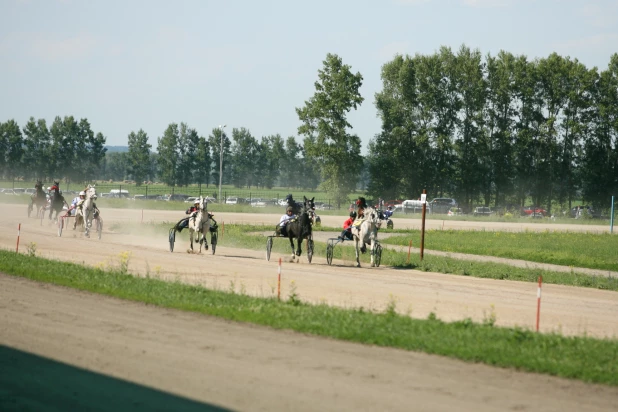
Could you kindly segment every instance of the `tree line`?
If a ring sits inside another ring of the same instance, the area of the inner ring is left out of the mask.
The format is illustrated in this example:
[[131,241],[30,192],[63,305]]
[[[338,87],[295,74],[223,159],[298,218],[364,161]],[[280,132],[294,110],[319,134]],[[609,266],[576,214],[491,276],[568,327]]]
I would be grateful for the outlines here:
[[503,51],[492,57],[463,46],[456,52],[445,46],[432,55],[396,56],[381,67],[382,90],[375,94],[375,105],[383,127],[371,140],[367,157],[360,155],[360,139],[352,130],[346,115],[365,101],[359,91],[364,78],[334,54],[328,54],[315,82],[315,93],[296,111],[299,119],[298,137],[264,136],[259,140],[243,127],[232,129],[231,138],[219,127],[204,137],[184,123],[170,123],[159,138],[154,152],[143,129],[128,135],[128,153],[104,153],[105,136],[91,131],[88,120],[56,117],[49,130],[44,120],[31,118],[22,130],[13,120],[0,124],[0,153],[4,154],[1,173],[6,177],[64,177],[76,181],[103,179],[159,180],[171,185],[184,186],[195,183],[219,184],[219,155],[223,152],[223,183],[243,187],[270,188],[275,186],[324,189],[338,203],[345,202],[350,192],[366,184],[367,196],[397,199],[417,198],[424,188],[434,197],[454,197],[464,206],[478,205],[521,206],[529,199],[551,211],[552,203],[570,207],[575,199],[605,207],[618,188],[618,54],[612,55],[607,70],[588,69],[579,60],[552,54],[546,58],[532,60]]
[[382,120],[382,131],[371,142],[369,148],[370,176],[369,193],[390,197],[417,194],[424,189],[438,197],[453,196],[462,204],[509,205],[523,206],[530,197],[535,205],[545,205],[550,213],[552,203],[570,207],[573,200],[583,200],[607,209],[612,195],[618,195],[618,54],[612,55],[607,70],[588,69],[579,61],[554,54],[534,61],[502,51],[496,56],[482,56],[479,51],[462,46],[456,54],[444,46],[434,55],[398,56],[382,67],[383,90],[374,96],[378,114]]

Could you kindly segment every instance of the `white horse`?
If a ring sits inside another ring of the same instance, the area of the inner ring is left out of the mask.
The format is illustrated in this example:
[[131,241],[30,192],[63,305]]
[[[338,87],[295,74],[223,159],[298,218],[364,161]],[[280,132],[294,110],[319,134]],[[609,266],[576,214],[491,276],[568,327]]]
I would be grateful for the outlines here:
[[193,245],[194,241],[199,243],[200,248],[198,253],[201,253],[202,245],[204,243],[204,249],[208,251],[207,235],[210,230],[210,216],[207,210],[207,200],[201,196],[198,199],[199,203],[198,210],[194,212],[194,216],[190,217],[188,222],[190,242],[190,249],[187,250],[188,253],[194,253]]
[[86,237],[89,237],[89,233],[92,226],[92,221],[94,217],[94,201],[97,197],[95,186],[89,184],[85,192],[86,194],[84,202],[82,204],[81,211],[78,209],[76,212],[76,221],[78,218],[78,214],[82,214],[83,223],[85,231],[84,233]]
[[353,225],[351,231],[355,241],[356,261],[356,266],[360,268],[359,247],[359,243],[361,244],[363,249],[365,249],[366,245],[370,245],[371,267],[375,267],[374,257],[375,253],[375,248],[377,237],[377,231],[380,227],[382,221],[380,218],[380,213],[371,207],[366,207],[364,210],[364,217]]

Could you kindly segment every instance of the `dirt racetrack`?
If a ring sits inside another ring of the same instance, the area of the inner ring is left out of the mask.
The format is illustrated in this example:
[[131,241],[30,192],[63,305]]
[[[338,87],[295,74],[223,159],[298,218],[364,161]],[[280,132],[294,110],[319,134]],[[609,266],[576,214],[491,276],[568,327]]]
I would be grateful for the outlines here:
[[[153,308],[0,275],[0,345],[210,404],[240,410],[612,410],[618,397],[618,389],[580,383],[469,364],[433,356],[351,344],[226,322],[202,316]],[[424,319],[430,312],[447,321],[469,317],[480,322],[493,311],[499,324],[532,327],[536,316],[536,284],[489,280],[387,268],[354,268],[351,261],[335,261],[332,267],[316,256],[313,263],[284,263],[282,270],[282,296],[289,294],[292,280],[301,299],[343,306],[382,309],[394,298],[399,310]],[[225,235],[220,240],[216,256],[185,254],[186,244],[179,243],[175,252],[170,254],[166,238],[153,237],[151,233],[115,234],[104,228],[103,240],[89,239],[68,230],[59,239],[54,227],[26,218],[25,206],[0,204],[0,246],[14,251],[18,224],[22,222],[20,251],[24,253],[31,242],[36,242],[37,255],[92,265],[118,265],[120,253],[131,251],[129,271],[154,276],[261,296],[271,296],[275,291],[278,254],[267,263],[263,252],[226,247]],[[618,336],[618,293],[544,284],[541,323],[541,330],[597,336]],[[140,210],[103,209],[102,214],[107,228],[112,221],[142,221]],[[278,220],[278,215],[243,215],[218,213],[219,222],[263,222],[269,226]],[[176,221],[183,212],[144,211],[143,221]],[[510,230],[526,230],[523,224],[508,225],[486,222],[482,226]],[[419,220],[396,220],[398,227],[420,227]],[[445,227],[474,228],[471,222],[444,222]],[[340,217],[322,217],[324,225],[339,226]],[[580,230],[603,232],[608,228],[586,226]],[[442,226],[442,221],[428,221],[428,225]],[[531,230],[546,230],[536,222]],[[558,225],[550,225],[552,230],[566,230]],[[578,226],[566,225],[568,230],[578,230]]]

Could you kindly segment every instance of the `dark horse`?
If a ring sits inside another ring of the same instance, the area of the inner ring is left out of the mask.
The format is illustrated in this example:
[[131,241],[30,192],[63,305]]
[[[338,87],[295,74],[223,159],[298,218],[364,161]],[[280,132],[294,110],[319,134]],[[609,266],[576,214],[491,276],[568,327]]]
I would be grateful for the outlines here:
[[43,190],[43,185],[41,181],[37,181],[35,185],[36,192],[31,197],[31,202],[28,207],[28,215],[29,217],[35,206],[36,206],[37,216],[39,216],[40,210],[46,206],[46,196]]
[[[297,220],[290,222],[287,226],[287,233],[290,243],[292,251],[292,259],[295,259],[295,255],[300,257],[302,252],[301,247],[302,241],[305,239],[311,239],[312,231],[312,221],[310,215],[313,199],[308,199],[304,196],[304,202],[301,206],[300,212],[297,216]],[[294,250],[294,239],[296,239],[297,243],[296,253]]]
[[59,182],[54,182],[52,196],[51,194],[50,209],[49,220],[51,220],[54,210],[56,213],[54,220],[57,220],[58,215],[63,208],[66,202],[62,194],[59,190]]

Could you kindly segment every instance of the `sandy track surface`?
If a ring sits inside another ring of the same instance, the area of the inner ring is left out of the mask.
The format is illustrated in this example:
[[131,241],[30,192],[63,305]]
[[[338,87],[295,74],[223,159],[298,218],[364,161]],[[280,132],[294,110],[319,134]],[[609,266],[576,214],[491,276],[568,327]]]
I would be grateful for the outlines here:
[[[242,410],[290,410],[346,409],[365,410],[410,410],[410,398],[420,410],[494,410],[498,409],[543,410],[604,410],[618,396],[616,390],[495,369],[411,353],[360,346],[218,321],[200,316],[157,309],[4,277],[1,278],[0,343],[5,345],[211,403]],[[318,257],[310,265],[302,257],[300,263],[284,263],[282,269],[282,297],[290,294],[292,280],[301,299],[348,307],[383,309],[393,298],[399,310],[423,319],[431,312],[446,321],[469,317],[480,322],[494,311],[498,325],[534,326],[536,306],[536,284],[491,280],[387,268],[354,268],[352,260],[334,262],[331,267]],[[102,240],[86,239],[79,233],[66,230],[59,239],[55,227],[25,217],[25,206],[0,204],[0,246],[10,250],[15,248],[18,222],[22,223],[20,251],[24,253],[31,242],[36,242],[37,255],[92,265],[117,265],[122,252],[131,251],[130,272],[153,276],[261,296],[276,294],[277,254],[267,263],[263,252],[226,247],[225,235],[220,240],[216,254],[190,255],[182,251],[189,245],[179,238],[176,251],[170,254],[166,237],[154,236],[145,227],[142,233],[120,235],[104,229]],[[558,330],[569,335],[618,336],[618,293],[544,284],[541,323],[542,332]],[[144,211],[134,210],[104,209],[102,213],[107,228],[112,221],[178,221],[183,212]],[[274,215],[239,215],[222,213],[217,215],[219,223],[261,222],[270,227],[279,217]],[[340,217],[323,217],[324,225],[338,226]],[[592,397],[579,398],[586,387],[595,392]],[[551,225],[554,230],[578,230],[570,225],[564,229]],[[528,230],[546,230],[536,223]],[[519,225],[504,230],[527,230]],[[39,339],[28,338],[40,333]],[[281,387],[290,388],[281,394]]]
[[[527,410],[532,411],[614,411],[618,389],[462,362],[424,354],[348,343],[223,321],[205,316],[151,307],[0,275],[0,343],[45,357],[191,399],[235,410],[268,411],[380,410],[465,411]],[[73,400],[82,395],[74,389],[66,397]]]

